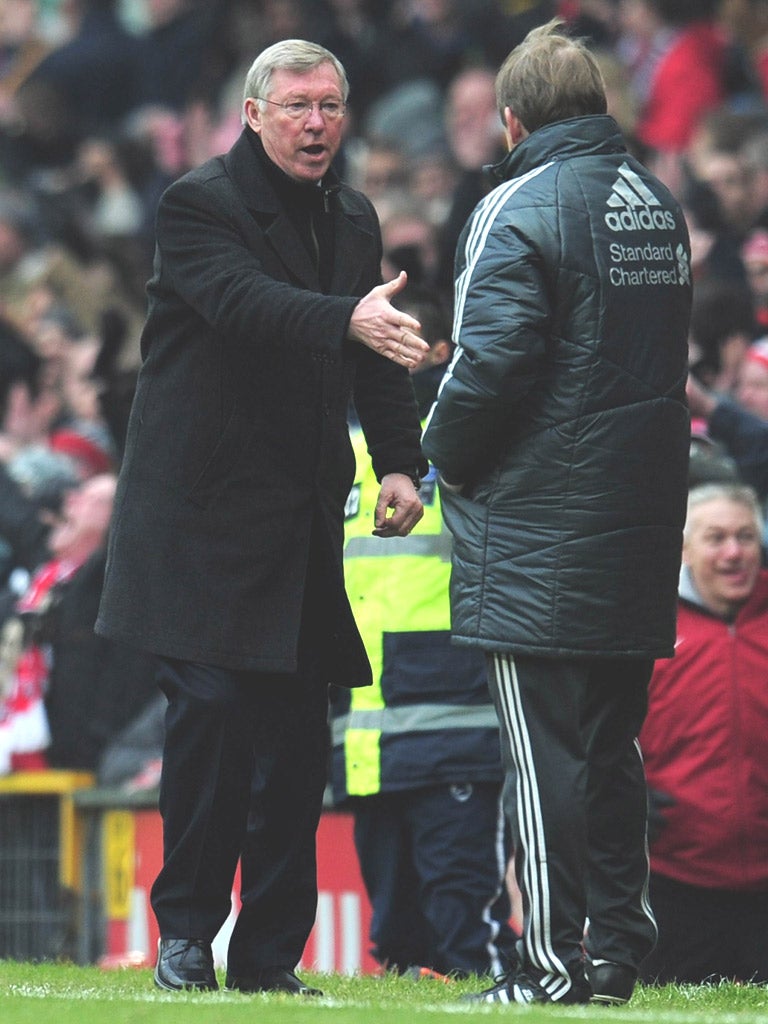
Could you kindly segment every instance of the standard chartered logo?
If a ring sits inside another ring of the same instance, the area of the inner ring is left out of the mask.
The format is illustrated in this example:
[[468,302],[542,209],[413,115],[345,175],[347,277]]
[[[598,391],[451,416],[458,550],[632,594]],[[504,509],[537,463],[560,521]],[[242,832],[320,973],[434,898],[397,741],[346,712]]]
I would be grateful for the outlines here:
[[613,241],[608,247],[609,255],[612,265],[609,270],[609,278],[612,284],[618,286],[667,285],[681,285],[690,283],[690,268],[688,256],[683,245],[679,244],[675,247],[672,242],[661,245],[649,243],[632,247]]
[[683,243],[657,242],[658,232],[666,232],[678,228],[672,211],[663,209],[661,203],[637,173],[625,162],[620,167],[606,204],[609,208],[605,216],[605,223],[612,232],[643,232],[655,238],[642,244],[628,245],[618,241],[610,243],[608,247],[610,263],[609,278],[613,285],[623,287],[654,285],[690,285],[691,273],[689,258]]
[[680,284],[691,284],[691,270],[689,257],[682,243],[678,243],[676,251],[677,266]]

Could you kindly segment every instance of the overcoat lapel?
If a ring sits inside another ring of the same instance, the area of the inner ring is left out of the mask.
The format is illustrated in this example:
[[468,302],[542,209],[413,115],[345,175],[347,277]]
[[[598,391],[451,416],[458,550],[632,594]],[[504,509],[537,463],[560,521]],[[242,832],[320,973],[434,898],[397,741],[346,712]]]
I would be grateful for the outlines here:
[[283,211],[273,187],[263,172],[247,137],[247,128],[224,158],[225,165],[246,206],[255,218],[269,243],[287,270],[287,280],[295,280],[307,288],[319,291],[319,280],[317,270],[290,220]]
[[338,203],[335,221],[335,251],[343,257],[335,259],[330,292],[337,295],[351,295],[358,294],[358,285],[361,268],[366,265],[374,242],[370,230],[365,228],[346,206],[343,193],[336,198]]
[[[276,254],[286,268],[289,278],[297,281],[307,289],[321,291],[317,269],[289,218],[284,212],[273,189],[254,156],[245,130],[224,158],[225,165],[245,204],[256,219]],[[361,267],[367,265],[372,239],[370,231],[360,226],[351,208],[347,207],[343,194],[334,196],[335,218],[335,251],[343,257],[335,259],[330,293],[339,295],[354,294]]]

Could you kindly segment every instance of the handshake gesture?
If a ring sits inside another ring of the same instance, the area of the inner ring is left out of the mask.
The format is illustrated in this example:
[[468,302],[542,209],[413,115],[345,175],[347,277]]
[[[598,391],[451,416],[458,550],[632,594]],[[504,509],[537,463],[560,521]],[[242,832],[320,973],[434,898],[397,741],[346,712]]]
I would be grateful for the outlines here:
[[397,278],[373,289],[359,301],[353,312],[347,336],[352,340],[362,343],[376,352],[411,370],[419,366],[430,346],[420,337],[421,324],[415,319],[391,305],[391,298],[402,290],[407,282],[407,274],[402,270]]

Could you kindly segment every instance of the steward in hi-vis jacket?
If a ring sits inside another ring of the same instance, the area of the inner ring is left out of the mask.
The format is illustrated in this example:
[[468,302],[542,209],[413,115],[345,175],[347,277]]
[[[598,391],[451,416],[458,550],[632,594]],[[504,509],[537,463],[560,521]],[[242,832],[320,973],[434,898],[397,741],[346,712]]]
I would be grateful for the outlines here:
[[497,973],[515,940],[508,924],[510,906],[503,882],[508,851],[500,808],[502,774],[497,722],[486,681],[484,660],[478,653],[450,645],[448,591],[451,539],[443,524],[434,471],[420,485],[425,517],[410,537],[385,539],[372,536],[371,499],[378,486],[360,430],[352,437],[358,468],[346,508],[344,560],[348,596],[373,669],[373,687],[333,690],[333,789],[336,802],[348,800],[355,817],[355,838],[362,872],[373,910],[371,937],[374,956],[386,967],[399,971],[419,966],[445,973]]

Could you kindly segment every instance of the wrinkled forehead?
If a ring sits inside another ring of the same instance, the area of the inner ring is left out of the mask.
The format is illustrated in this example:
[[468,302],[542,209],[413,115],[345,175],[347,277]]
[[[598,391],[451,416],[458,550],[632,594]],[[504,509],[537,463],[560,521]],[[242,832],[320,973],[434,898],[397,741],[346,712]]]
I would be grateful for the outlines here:
[[270,97],[274,94],[279,96],[296,95],[331,96],[342,98],[342,88],[340,78],[336,70],[331,63],[324,63],[308,71],[295,71],[285,68],[279,68],[274,70],[271,76],[269,89]]

